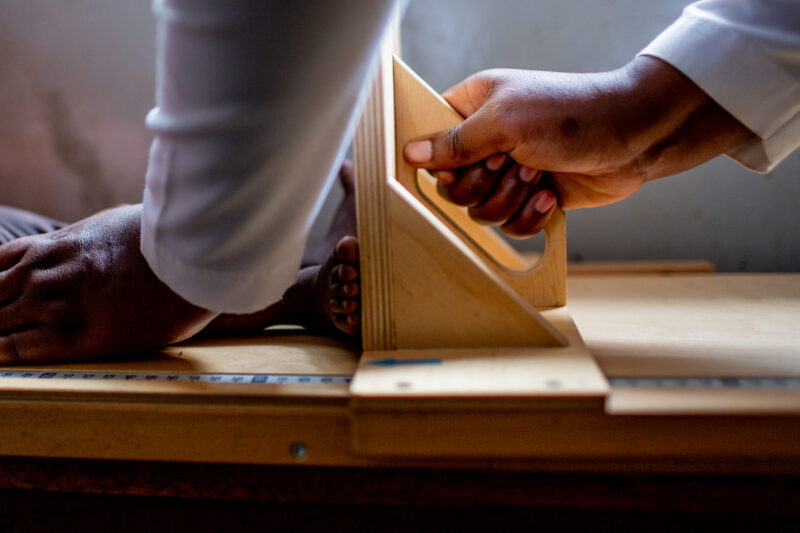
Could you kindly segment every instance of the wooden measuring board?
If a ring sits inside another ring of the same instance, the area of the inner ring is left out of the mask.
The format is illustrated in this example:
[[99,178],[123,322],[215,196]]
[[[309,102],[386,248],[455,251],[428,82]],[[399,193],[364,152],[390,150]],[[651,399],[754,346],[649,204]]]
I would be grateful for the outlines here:
[[619,276],[570,278],[574,317],[604,373],[611,380],[612,392],[607,401],[607,411],[618,414],[671,414],[684,413],[728,415],[746,413],[800,413],[800,274],[735,274],[673,276]]
[[111,395],[124,402],[126,396],[210,397],[228,396],[243,397],[315,397],[345,398],[357,362],[358,354],[353,344],[305,333],[301,330],[278,329],[266,331],[262,335],[248,338],[190,341],[155,352],[121,360],[0,368],[0,389],[5,394],[36,395],[40,397],[56,397],[64,401],[85,396]]
[[564,307],[566,298],[566,252],[564,212],[558,211],[546,229],[547,245],[541,258],[532,268],[492,230],[474,223],[464,211],[437,197],[429,177],[406,164],[402,157],[402,146],[415,137],[453,127],[463,119],[400,60],[392,57],[389,43],[383,43],[382,62],[355,140],[356,191],[361,260],[362,327],[364,352],[352,384],[353,403],[360,408],[376,407],[391,398],[390,406],[431,401],[439,405],[475,398],[508,406],[510,402],[586,405],[590,398],[599,409],[608,386]]
[[285,329],[243,339],[192,341],[126,360],[27,367],[0,368],[0,455],[129,460],[184,461],[278,464],[361,464],[350,452],[348,420],[349,381],[358,359],[358,348],[352,344]]
[[[800,472],[800,275],[723,275],[648,277],[638,276],[602,276],[570,280],[570,309],[587,344],[612,382],[605,410],[602,395],[592,393],[593,375],[580,359],[559,355],[560,348],[535,348],[534,358],[517,348],[415,351],[412,363],[404,365],[402,351],[393,351],[366,368],[391,371],[378,375],[389,395],[365,395],[351,400],[346,379],[355,371],[359,353],[351,344],[289,330],[268,332],[254,338],[188,342],[141,358],[119,361],[0,369],[0,455],[23,456],[346,466],[454,466],[489,468],[642,469],[719,471]],[[544,318],[570,340],[572,321],[564,308],[543,311]],[[505,395],[491,391],[492,384],[502,381],[507,386]],[[436,374],[449,369],[459,376],[455,382]],[[562,373],[547,374],[557,362]]]
[[630,462],[651,468],[730,470],[766,467],[770,473],[796,471],[800,436],[800,275],[736,275],[604,276],[569,279],[570,308],[584,339],[611,383],[605,411],[575,402],[528,404],[521,402],[455,402],[439,405],[430,400],[414,404],[409,399],[392,409],[390,398],[380,403],[371,397],[353,425],[355,449],[371,457],[491,457],[495,459],[521,457],[548,461],[569,456],[569,465],[581,464],[581,457],[613,469]]

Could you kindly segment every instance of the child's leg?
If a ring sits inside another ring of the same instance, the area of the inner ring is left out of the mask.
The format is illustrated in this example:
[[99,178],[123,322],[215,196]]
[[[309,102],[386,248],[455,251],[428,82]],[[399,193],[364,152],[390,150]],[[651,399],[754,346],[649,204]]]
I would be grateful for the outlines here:
[[333,220],[325,241],[319,246],[306,252],[295,284],[288,289],[280,300],[261,311],[250,315],[223,315],[217,318],[203,331],[203,335],[223,335],[251,333],[272,325],[301,325],[312,331],[327,334],[345,333],[351,335],[360,335],[360,294],[358,260],[358,242],[356,238],[356,222],[353,173],[352,165],[348,160],[342,167],[340,174],[340,183],[344,190],[345,195]]

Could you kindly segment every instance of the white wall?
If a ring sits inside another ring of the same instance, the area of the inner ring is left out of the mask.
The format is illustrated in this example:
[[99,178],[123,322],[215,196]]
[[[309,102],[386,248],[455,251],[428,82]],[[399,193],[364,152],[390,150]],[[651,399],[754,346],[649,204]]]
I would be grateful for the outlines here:
[[[30,208],[71,221],[114,203],[140,200],[150,138],[144,127],[144,116],[153,104],[153,53],[154,25],[147,0],[0,0],[0,202]],[[568,213],[568,240],[571,259],[634,259],[705,258],[714,261],[720,270],[800,270],[800,239],[798,205],[800,190],[800,153],[795,153],[771,174],[758,176],[723,157],[679,176],[649,183],[628,201],[602,208]],[[679,14],[686,0],[412,0],[403,27],[404,59],[439,91],[475,71],[492,67],[577,71],[613,69],[623,64]]]
[[153,104],[154,84],[154,27],[148,2],[141,0],[0,0],[0,202],[36,210],[57,218],[71,221],[118,202],[135,202],[141,199],[150,137],[144,126],[144,116]]

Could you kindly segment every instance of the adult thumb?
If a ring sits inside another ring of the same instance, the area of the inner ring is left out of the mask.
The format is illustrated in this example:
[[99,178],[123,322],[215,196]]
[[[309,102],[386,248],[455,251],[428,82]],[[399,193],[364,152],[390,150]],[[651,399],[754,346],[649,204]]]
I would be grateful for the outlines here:
[[405,145],[403,152],[404,159],[412,166],[435,170],[459,168],[481,160],[493,154],[510,150],[511,146],[500,133],[500,129],[495,124],[483,107],[468,118],[462,123],[452,129],[417,138]]

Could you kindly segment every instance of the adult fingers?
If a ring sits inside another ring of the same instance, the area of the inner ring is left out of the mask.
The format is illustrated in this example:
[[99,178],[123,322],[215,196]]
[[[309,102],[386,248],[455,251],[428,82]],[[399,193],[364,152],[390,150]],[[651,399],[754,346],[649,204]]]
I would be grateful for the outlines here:
[[17,268],[0,271],[0,305],[8,304],[16,299],[22,292],[24,288],[27,273],[25,268]]
[[539,171],[519,165],[514,165],[508,169],[496,188],[482,203],[469,209],[469,215],[476,221],[487,224],[501,224],[512,218],[528,199],[535,190],[536,183],[541,175]]
[[471,75],[442,93],[442,97],[463,117],[469,117],[480,109],[484,104],[490,95],[492,88],[496,83],[496,70],[489,70],[476,73]]
[[18,299],[13,302],[0,307],[0,335],[21,329],[35,323],[43,322],[41,315],[42,311],[39,307],[28,303],[22,302]]
[[403,155],[406,161],[412,166],[435,170],[460,168],[479,161],[495,153],[508,152],[514,144],[504,134],[505,129],[496,125],[496,114],[491,111],[488,106],[484,106],[459,125],[451,129],[414,139],[404,147]]
[[501,226],[501,231],[512,237],[519,238],[529,237],[536,234],[544,228],[552,216],[557,206],[557,199],[555,194],[548,189],[540,189],[533,194],[516,214],[507,222]]
[[503,176],[510,163],[510,159],[504,154],[494,154],[485,160],[466,167],[456,181],[451,184],[447,184],[441,180],[437,183],[437,190],[441,196],[458,205],[471,207],[482,202],[496,186]]
[[54,330],[45,324],[33,324],[29,328],[5,334],[0,337],[0,365],[34,364],[44,362],[51,362],[69,359],[72,354],[65,352],[53,353],[53,346],[65,346],[63,339],[57,339]]
[[0,271],[4,271],[9,269],[15,265],[21,260],[28,248],[29,244],[27,239],[17,239],[0,246]]

